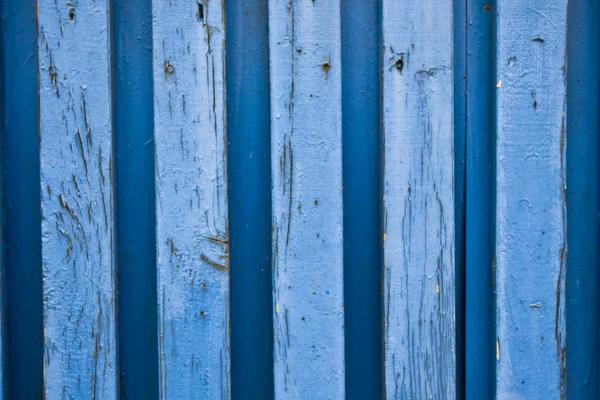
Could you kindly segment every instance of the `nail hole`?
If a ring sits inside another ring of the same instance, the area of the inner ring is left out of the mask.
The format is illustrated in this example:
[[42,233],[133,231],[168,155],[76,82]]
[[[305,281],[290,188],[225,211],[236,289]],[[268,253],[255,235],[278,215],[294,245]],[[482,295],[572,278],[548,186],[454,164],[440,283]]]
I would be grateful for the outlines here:
[[169,61],[165,61],[164,66],[164,70],[165,74],[170,75],[174,73],[175,71],[175,69],[173,65],[171,65]]
[[402,73],[404,66],[404,62],[402,58],[401,58],[397,60],[395,64],[396,69],[401,73]]

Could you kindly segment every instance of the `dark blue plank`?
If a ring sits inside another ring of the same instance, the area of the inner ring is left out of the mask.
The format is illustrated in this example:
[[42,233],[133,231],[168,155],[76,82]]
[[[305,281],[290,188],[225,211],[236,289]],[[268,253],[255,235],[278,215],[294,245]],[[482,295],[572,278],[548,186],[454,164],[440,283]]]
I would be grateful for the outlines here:
[[42,366],[43,340],[42,327],[42,283],[39,144],[37,38],[36,25],[36,1],[5,0],[0,3],[2,47],[2,100],[3,105],[2,128],[4,160],[5,202],[5,237],[8,309],[7,336],[10,343],[7,347],[9,394],[10,399],[35,399],[42,398],[43,389]]
[[[0,293],[0,399],[8,398],[8,382],[7,377],[8,373],[7,362],[7,342],[6,327],[7,323],[6,290],[5,248],[4,229],[4,213],[0,212]],[[2,209],[4,202],[4,176],[0,173],[0,209]],[[2,160],[3,156],[0,151],[0,165],[2,165]],[[0,102],[0,114],[2,105]]]
[[466,110],[466,235],[465,243],[466,275],[465,285],[466,291],[465,321],[466,377],[466,398],[470,400],[494,399],[495,387],[495,344],[494,273],[494,243],[495,181],[494,177],[495,115],[495,20],[496,10],[495,1],[475,0],[467,2],[467,50],[466,83],[467,87]]
[[[0,212],[0,399],[8,398],[8,382],[7,377],[8,373],[7,362],[7,334],[6,330],[7,320],[6,293],[6,271],[5,256],[6,252],[5,245],[5,230],[4,221],[5,219],[4,212]],[[4,210],[4,174],[0,174],[0,210]],[[0,166],[3,166],[3,155],[0,150]],[[3,103],[0,101],[0,115],[2,115]],[[1,52],[0,53],[0,64],[2,63]],[[0,134],[0,146],[2,142]]]
[[344,279],[346,378],[346,399],[381,398],[383,386],[382,355],[382,265],[381,248],[382,244],[380,208],[381,201],[380,172],[380,36],[379,16],[381,5],[379,0],[348,0],[341,3],[342,55],[342,110],[344,205]]
[[466,186],[466,134],[467,128],[466,124],[467,118],[466,110],[467,56],[467,0],[454,0],[454,122],[455,126],[454,135],[455,219],[455,309],[456,343],[456,399],[465,399],[465,330],[466,298],[465,275],[466,266],[465,262],[466,224]]
[[116,225],[118,272],[118,325],[120,388],[120,398],[125,399],[149,399],[158,398],[158,351],[156,280],[155,205],[154,172],[152,45],[152,12],[150,0],[117,0],[113,9],[114,45],[115,136],[116,210]]
[[273,399],[273,338],[271,254],[271,182],[269,68],[268,25],[267,0],[227,0],[227,101],[229,146],[228,163],[230,226],[231,314],[231,366],[232,396],[236,399],[254,398],[259,399]]
[[568,265],[566,293],[567,297],[567,398],[572,399],[596,399],[600,391],[599,372],[599,302],[600,256],[599,252],[600,240],[599,217],[600,213],[599,172],[599,145],[600,111],[598,106],[600,86],[600,25],[600,6],[598,2],[581,0],[569,1],[568,22],[567,69],[568,73],[567,132],[567,189],[567,217]]

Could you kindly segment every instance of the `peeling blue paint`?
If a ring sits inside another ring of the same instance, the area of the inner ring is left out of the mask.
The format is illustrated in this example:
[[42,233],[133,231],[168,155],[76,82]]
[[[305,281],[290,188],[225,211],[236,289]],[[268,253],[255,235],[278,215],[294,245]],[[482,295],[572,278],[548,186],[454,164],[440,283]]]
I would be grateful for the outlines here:
[[1,4],[2,179],[0,249],[0,398],[324,398],[592,398],[598,389],[598,187],[598,6],[581,1],[408,1],[238,0],[211,2],[204,0],[39,1],[19,3],[9,0]]
[[[38,34],[40,95],[40,173],[42,224],[42,255],[44,322],[44,386],[46,398],[66,397],[100,399],[113,399],[117,397],[116,321],[116,273],[113,194],[111,41],[109,28],[110,6],[108,2],[80,3],[75,4],[47,2],[38,3]],[[92,61],[81,68],[83,60]]]

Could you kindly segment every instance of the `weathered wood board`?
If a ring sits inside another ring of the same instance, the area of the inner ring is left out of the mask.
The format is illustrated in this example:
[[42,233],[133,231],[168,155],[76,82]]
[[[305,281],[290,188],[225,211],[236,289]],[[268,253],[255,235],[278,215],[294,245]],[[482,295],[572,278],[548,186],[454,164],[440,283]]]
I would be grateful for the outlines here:
[[338,1],[271,0],[269,4],[272,144],[273,274],[274,309],[274,341],[275,399],[304,398],[320,399],[344,397],[344,341],[342,195],[340,5]]
[[229,398],[230,384],[228,295],[229,291],[229,242],[226,179],[226,154],[224,40],[224,4],[220,2],[199,2],[195,0],[154,1],[153,5],[156,183],[157,245],[160,387],[161,398]]
[[497,303],[496,382],[498,399],[561,398],[565,388],[565,329],[566,215],[565,192],[566,33],[567,1],[519,1],[499,0],[497,12],[497,130],[496,281]]
[[386,395],[388,399],[423,398],[455,398],[454,258],[453,82],[452,1],[402,2],[383,0],[383,149],[384,301],[385,373]]
[[45,0],[38,2],[38,27],[40,98],[40,138],[42,241],[45,346],[44,356],[44,378],[45,398],[71,398],[113,399],[117,397],[117,379],[115,321],[115,277],[112,156],[111,63],[110,7],[108,1],[74,2]]

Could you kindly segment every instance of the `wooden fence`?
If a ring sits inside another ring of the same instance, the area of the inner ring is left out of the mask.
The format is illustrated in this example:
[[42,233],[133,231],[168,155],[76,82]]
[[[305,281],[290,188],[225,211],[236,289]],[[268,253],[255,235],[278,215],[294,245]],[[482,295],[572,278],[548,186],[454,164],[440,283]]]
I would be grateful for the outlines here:
[[598,347],[599,245],[600,4],[583,0],[68,0],[4,0],[0,2],[2,138],[2,331],[0,393],[7,399],[377,399],[596,399],[600,391]]

